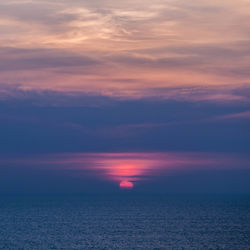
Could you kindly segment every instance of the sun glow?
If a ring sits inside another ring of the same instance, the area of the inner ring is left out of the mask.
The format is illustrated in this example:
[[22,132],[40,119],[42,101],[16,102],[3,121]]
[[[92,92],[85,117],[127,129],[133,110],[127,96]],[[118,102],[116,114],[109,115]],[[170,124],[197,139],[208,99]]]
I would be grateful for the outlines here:
[[[179,171],[187,167],[201,166],[208,163],[207,160],[201,159],[201,156],[193,155],[169,153],[94,153],[90,154],[69,155],[69,162],[71,165],[78,164],[80,169],[87,169],[94,175],[99,178],[116,183],[122,189],[133,189],[135,185],[139,185],[143,182],[160,175],[164,172]],[[67,160],[63,160],[64,164]]]
[[132,189],[141,185],[150,180],[172,174],[190,171],[194,171],[203,169],[214,170],[232,169],[237,164],[250,166],[247,160],[233,157],[229,157],[222,154],[213,153],[181,152],[138,153],[124,153],[72,153],[56,154],[42,155],[41,158],[37,157],[21,158],[13,162],[23,163],[32,169],[42,165],[44,170],[47,167],[50,171],[53,165],[55,170],[67,170],[78,178],[81,176],[90,180],[102,180],[102,181],[115,183],[120,189]]
[[144,172],[147,167],[147,165],[142,162],[140,163],[136,162],[132,163],[127,163],[126,165],[126,159],[124,164],[116,164],[116,162],[115,162],[109,166],[105,166],[105,170],[107,173],[108,178],[116,182],[120,183],[119,185],[121,189],[132,189],[134,186],[133,182],[137,181],[141,179],[140,177]]
[[127,181],[124,181],[120,182],[120,188],[123,189],[133,189],[134,185],[132,182]]

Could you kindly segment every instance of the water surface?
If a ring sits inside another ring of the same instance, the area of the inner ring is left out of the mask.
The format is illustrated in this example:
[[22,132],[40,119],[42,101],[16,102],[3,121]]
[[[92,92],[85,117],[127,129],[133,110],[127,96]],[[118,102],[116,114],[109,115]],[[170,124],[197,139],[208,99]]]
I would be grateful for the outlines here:
[[244,195],[159,195],[152,194],[147,195],[125,193],[127,194],[83,195],[50,195],[28,196],[0,196],[0,249],[250,249],[250,196]]

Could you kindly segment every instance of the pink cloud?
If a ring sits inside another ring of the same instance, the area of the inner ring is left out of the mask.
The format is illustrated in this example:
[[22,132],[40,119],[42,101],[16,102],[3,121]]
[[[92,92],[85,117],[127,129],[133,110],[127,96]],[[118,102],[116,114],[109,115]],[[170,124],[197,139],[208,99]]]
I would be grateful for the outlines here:
[[141,153],[67,153],[40,155],[29,157],[22,157],[11,159],[1,159],[0,163],[25,164],[25,166],[34,170],[39,170],[66,171],[70,174],[81,176],[88,176],[91,178],[96,178],[118,183],[132,183],[128,186],[136,185],[139,181],[155,178],[162,175],[170,175],[175,173],[202,170],[227,170],[237,168],[250,168],[250,162],[249,157],[237,155],[237,154],[231,155],[218,153],[178,152]]

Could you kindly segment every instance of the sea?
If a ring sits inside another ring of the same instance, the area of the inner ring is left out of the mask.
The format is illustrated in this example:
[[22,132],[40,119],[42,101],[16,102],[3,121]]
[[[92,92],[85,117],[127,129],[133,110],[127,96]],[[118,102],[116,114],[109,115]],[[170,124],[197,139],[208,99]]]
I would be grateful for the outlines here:
[[228,249],[243,250],[250,249],[250,195],[182,195],[120,193],[116,194],[83,194],[51,195],[0,195],[0,249],[102,249]]

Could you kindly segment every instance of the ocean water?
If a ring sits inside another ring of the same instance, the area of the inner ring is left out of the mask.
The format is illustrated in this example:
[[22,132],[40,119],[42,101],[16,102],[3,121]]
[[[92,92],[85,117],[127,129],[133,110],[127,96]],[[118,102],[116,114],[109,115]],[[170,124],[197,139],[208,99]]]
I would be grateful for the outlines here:
[[128,194],[102,195],[60,195],[48,196],[44,195],[36,196],[0,196],[0,249],[245,249],[250,249],[250,196],[243,195],[159,195]]

